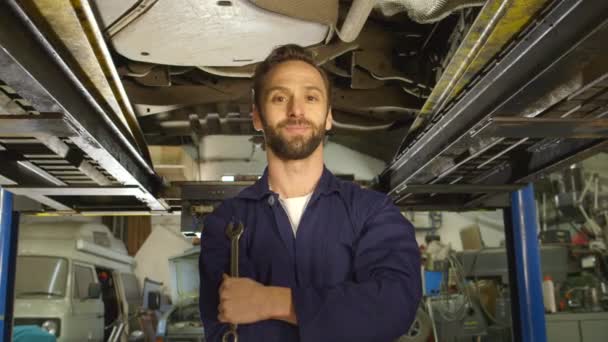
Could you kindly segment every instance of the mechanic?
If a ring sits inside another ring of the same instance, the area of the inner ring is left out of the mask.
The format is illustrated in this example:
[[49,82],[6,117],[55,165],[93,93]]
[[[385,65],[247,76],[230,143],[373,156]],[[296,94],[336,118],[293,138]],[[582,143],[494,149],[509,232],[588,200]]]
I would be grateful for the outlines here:
[[[205,218],[199,263],[200,279],[200,310],[207,342],[220,341],[229,323],[238,323],[238,337],[241,342],[301,341],[305,342],[340,341],[390,342],[407,332],[415,316],[421,295],[420,256],[412,226],[387,196],[338,179],[324,167],[323,146],[326,131],[332,128],[331,91],[329,79],[323,70],[316,66],[309,52],[295,44],[276,48],[255,70],[253,92],[253,128],[264,133],[268,165],[262,177],[235,197],[225,201]],[[240,240],[240,278],[229,277],[230,241],[224,232],[230,222],[242,222],[245,228]]]

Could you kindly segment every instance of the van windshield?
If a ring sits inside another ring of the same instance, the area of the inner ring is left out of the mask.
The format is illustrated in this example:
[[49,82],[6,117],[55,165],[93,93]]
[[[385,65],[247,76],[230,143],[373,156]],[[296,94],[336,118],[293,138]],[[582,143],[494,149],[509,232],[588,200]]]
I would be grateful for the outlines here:
[[17,263],[15,285],[15,293],[17,298],[21,298],[38,296],[51,297],[64,297],[66,292],[66,283],[68,271],[68,263],[66,259],[56,257],[36,256],[17,256]]

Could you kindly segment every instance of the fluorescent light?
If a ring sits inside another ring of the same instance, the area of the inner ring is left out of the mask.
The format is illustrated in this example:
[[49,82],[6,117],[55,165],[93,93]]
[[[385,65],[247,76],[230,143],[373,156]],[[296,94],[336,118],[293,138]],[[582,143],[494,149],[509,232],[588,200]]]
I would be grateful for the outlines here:
[[221,181],[224,182],[234,182],[235,180],[235,176],[227,175],[225,175],[221,177]]
[[83,216],[152,216],[152,212],[150,211],[82,211],[79,213]]

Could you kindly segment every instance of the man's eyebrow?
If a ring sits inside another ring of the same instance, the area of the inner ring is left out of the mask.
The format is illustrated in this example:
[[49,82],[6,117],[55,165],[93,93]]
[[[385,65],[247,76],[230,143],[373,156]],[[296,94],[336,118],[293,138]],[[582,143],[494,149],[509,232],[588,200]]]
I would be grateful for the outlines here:
[[316,86],[306,86],[305,88],[308,90],[315,90],[321,93],[325,93],[323,92],[325,91],[320,88]]
[[288,88],[281,86],[273,86],[271,87],[266,89],[265,92],[265,93],[269,93],[275,91],[283,91],[288,92],[289,90]]
[[[271,87],[266,89],[265,92],[266,93],[270,93],[274,91],[279,91],[290,92],[290,89],[286,87],[280,86],[273,86]],[[324,93],[323,89],[317,86],[311,86],[313,85],[309,86],[305,86],[305,89],[309,90],[313,90],[317,91],[321,93]]]

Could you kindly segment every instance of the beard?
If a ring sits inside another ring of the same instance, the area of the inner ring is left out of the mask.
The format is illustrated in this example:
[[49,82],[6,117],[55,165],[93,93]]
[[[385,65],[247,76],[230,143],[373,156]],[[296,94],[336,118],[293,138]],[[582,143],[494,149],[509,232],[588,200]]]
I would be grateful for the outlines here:
[[[264,129],[266,144],[280,160],[300,160],[308,158],[318,147],[325,137],[325,119],[322,124],[316,125],[305,118],[295,119],[290,118],[282,121],[274,126],[270,126],[263,120]],[[297,135],[288,138],[281,134],[281,129],[289,125],[302,125],[310,128],[312,132],[311,136]]]

